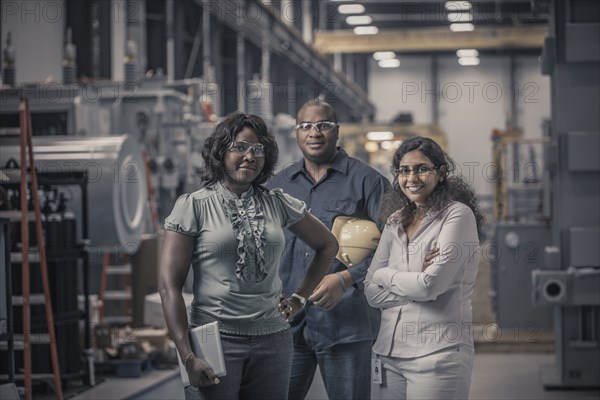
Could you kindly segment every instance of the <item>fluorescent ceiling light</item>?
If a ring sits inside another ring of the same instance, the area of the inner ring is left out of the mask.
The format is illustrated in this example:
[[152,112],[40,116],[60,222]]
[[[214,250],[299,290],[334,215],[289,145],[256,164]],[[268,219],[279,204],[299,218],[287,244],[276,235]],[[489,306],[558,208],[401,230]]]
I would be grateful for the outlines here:
[[479,53],[476,49],[458,49],[456,53],[457,57],[478,57]]
[[385,150],[387,150],[391,149],[393,145],[391,141],[384,141],[380,143],[380,147]]
[[475,27],[472,23],[454,23],[450,24],[450,30],[454,32],[468,32],[473,31]]
[[374,26],[360,26],[354,28],[354,33],[357,35],[374,35],[378,33],[378,28]]
[[449,1],[444,4],[447,11],[462,11],[471,10],[472,6],[470,2],[468,1]]
[[363,5],[359,4],[343,4],[338,7],[338,12],[341,14],[361,14],[365,12],[365,8]]
[[379,61],[378,64],[381,68],[396,68],[400,66],[400,60],[393,58],[395,59],[384,59]]
[[364,146],[365,146],[365,150],[370,153],[373,153],[378,151],[379,149],[379,144],[375,142],[369,141],[370,142],[366,142]]
[[392,59],[396,57],[396,55],[394,52],[390,51],[386,51],[382,52],[376,52],[373,54],[373,58],[377,61],[383,60],[386,59]]
[[448,13],[447,18],[449,22],[470,22],[473,20],[473,16],[471,13],[459,12],[452,12]]
[[394,137],[394,133],[391,131],[371,131],[366,134],[368,140],[377,141],[381,141],[392,140]]
[[350,25],[368,25],[372,23],[372,19],[370,16],[366,15],[359,15],[355,16],[350,16],[346,18],[346,23]]
[[474,66],[479,65],[480,61],[478,57],[462,57],[458,59],[459,64],[462,66]]

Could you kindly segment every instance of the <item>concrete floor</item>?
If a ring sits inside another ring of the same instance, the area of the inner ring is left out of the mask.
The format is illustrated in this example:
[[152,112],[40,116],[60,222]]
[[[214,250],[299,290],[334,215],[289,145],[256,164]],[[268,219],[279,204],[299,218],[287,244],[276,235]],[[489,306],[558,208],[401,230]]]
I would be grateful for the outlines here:
[[[600,391],[545,391],[540,379],[540,366],[554,363],[554,342],[552,332],[539,332],[525,340],[516,336],[512,330],[495,331],[494,324],[495,317],[492,311],[489,293],[490,289],[491,271],[489,263],[482,261],[479,271],[473,297],[473,317],[478,323],[475,333],[476,352],[470,396],[470,400],[499,400],[508,399],[525,400],[600,399]],[[140,378],[128,379],[111,377],[94,388],[84,392],[74,398],[78,400],[115,399],[155,400],[164,399],[183,399],[183,393],[178,370],[169,371],[153,371]],[[319,400],[328,398],[318,371],[306,400]],[[373,400],[377,399],[377,388],[373,387]]]
[[[561,400],[566,399],[597,400],[600,396],[600,390],[576,391],[545,391],[540,380],[539,370],[540,366],[554,363],[554,354],[524,353],[480,353],[475,356],[474,369],[470,396],[470,400],[501,400],[505,399],[518,400]],[[111,378],[94,388],[79,395],[74,399],[125,399],[148,400],[183,399],[183,392],[177,372],[156,371],[138,379],[125,379]],[[321,378],[317,375],[306,400],[326,400],[326,396]],[[377,399],[377,389],[373,388],[373,400]]]

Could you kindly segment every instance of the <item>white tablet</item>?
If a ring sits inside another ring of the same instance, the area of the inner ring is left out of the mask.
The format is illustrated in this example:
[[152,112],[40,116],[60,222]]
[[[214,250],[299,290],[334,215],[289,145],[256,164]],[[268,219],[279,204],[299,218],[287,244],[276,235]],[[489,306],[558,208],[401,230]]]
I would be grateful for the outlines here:
[[[221,340],[218,324],[218,320],[192,329],[188,333],[192,350],[197,357],[202,359],[209,364],[217,376],[221,377],[226,375],[226,368],[222,349]],[[184,387],[190,385],[188,373],[178,352],[178,357],[181,377]]]

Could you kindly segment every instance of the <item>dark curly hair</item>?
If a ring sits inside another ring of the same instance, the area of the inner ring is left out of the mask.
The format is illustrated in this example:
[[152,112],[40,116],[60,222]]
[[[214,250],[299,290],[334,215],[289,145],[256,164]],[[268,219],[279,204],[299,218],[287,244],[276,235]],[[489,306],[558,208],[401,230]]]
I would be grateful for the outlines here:
[[246,127],[252,129],[258,137],[259,142],[265,146],[265,163],[263,169],[257,177],[252,183],[254,186],[261,187],[273,174],[274,169],[277,163],[279,151],[275,139],[269,131],[266,124],[262,118],[258,116],[244,113],[237,111],[226,116],[216,127],[214,132],[205,140],[202,152],[202,156],[204,160],[204,165],[201,176],[202,186],[205,187],[211,186],[223,180],[225,175],[225,169],[223,164],[224,156],[230,145],[235,139],[236,135]]
[[[417,136],[403,141],[394,154],[391,170],[393,177],[393,190],[386,194],[382,203],[380,214],[381,220],[393,224],[402,223],[405,227],[412,222],[416,211],[416,204],[410,200],[402,191],[398,182],[398,170],[401,160],[406,153],[417,150],[427,157],[433,164],[439,173],[444,174],[445,178],[438,184],[426,201],[426,207],[434,211],[443,209],[448,204],[453,201],[458,201],[468,206],[474,213],[478,229],[481,233],[483,217],[479,210],[476,197],[470,185],[461,177],[451,175],[455,170],[455,163],[440,147],[436,142],[428,138]],[[393,214],[399,210],[398,214]]]

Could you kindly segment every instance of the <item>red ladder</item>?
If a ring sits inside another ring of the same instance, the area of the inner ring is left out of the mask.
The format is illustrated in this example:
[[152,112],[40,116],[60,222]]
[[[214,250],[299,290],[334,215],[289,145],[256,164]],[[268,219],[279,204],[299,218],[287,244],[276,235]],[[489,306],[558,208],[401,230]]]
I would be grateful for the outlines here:
[[19,112],[20,116],[20,155],[21,189],[20,201],[21,211],[22,274],[23,320],[23,346],[25,399],[30,400],[32,396],[32,374],[31,351],[30,320],[30,281],[28,228],[27,179],[28,170],[27,165],[27,155],[29,159],[29,170],[31,181],[31,188],[30,192],[34,208],[36,232],[45,303],[46,318],[50,343],[51,357],[56,398],[62,400],[63,396],[61,383],[51,298],[49,284],[45,244],[43,235],[38,188],[37,174],[33,154],[31,117],[27,98],[23,97],[20,102]]

